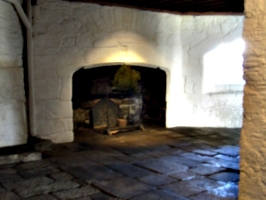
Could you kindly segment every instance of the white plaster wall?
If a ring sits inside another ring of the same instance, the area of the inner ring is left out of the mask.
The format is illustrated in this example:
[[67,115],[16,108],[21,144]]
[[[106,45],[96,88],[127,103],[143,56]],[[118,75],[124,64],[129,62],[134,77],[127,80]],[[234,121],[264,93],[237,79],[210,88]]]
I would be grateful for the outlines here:
[[[71,101],[72,95],[72,77],[74,72],[82,67],[91,67],[121,63],[132,63],[144,66],[156,67],[160,66],[169,75],[167,82],[171,80],[170,71],[172,67],[181,68],[182,54],[180,43],[179,29],[181,20],[179,16],[167,14],[142,11],[131,9],[112,7],[103,7],[98,5],[79,3],[73,3],[51,0],[39,0],[38,4],[35,8],[34,25],[34,37],[35,53],[34,51],[36,105],[37,129],[37,136],[44,138],[50,139],[54,142],[65,142],[73,140],[73,122],[72,118],[73,114]],[[168,92],[167,99],[171,99]]]
[[26,120],[25,113],[25,99],[24,88],[23,75],[22,60],[23,38],[21,30],[21,26],[17,15],[12,5],[4,1],[0,1],[0,147],[12,146],[14,145],[25,144],[27,140]]
[[204,65],[203,61],[204,55],[214,49],[221,44],[225,43],[229,43],[237,39],[242,37],[243,22],[244,16],[182,16],[181,29],[182,53],[183,57],[182,64],[182,75],[184,82],[183,94],[181,99],[180,112],[176,113],[178,117],[178,120],[173,122],[173,126],[221,127],[242,127],[242,106],[243,92],[230,92],[226,91],[207,94],[203,94],[203,90],[202,86],[204,81],[203,76]]
[[[204,23],[196,24],[200,22],[199,18],[187,17],[163,13],[151,12],[125,8],[101,6],[87,3],[74,3],[52,0],[38,0],[38,4],[35,8],[34,21],[34,60],[35,70],[34,74],[35,84],[37,136],[43,138],[50,139],[54,142],[65,142],[73,140],[73,115],[71,99],[72,95],[72,77],[74,72],[83,66],[87,68],[120,63],[126,63],[143,66],[159,67],[167,72],[167,126],[235,126],[230,119],[225,122],[229,116],[229,110],[218,123],[212,124],[207,114],[204,113],[204,121],[198,121],[206,107],[210,110],[222,105],[241,104],[242,95],[225,95],[220,102],[221,95],[216,97],[200,95],[201,76],[195,76],[202,71],[202,66],[196,61],[185,61],[190,59],[195,60],[201,59],[200,54],[195,57],[187,47],[192,45],[191,40],[196,44],[202,42],[201,32],[207,27],[211,29],[209,24],[217,21],[217,26],[222,26],[224,21],[217,17],[213,19],[203,17]],[[212,31],[221,37],[230,36],[231,27],[226,27],[225,33],[213,30],[204,35],[206,41],[213,42]],[[189,85],[197,84],[196,92],[188,92]],[[211,111],[211,115],[219,115],[219,111]],[[233,20],[233,24],[236,29],[239,24]],[[232,111],[237,111],[235,115],[240,115],[241,111],[234,109]],[[202,44],[198,50],[203,51],[204,44]],[[188,34],[181,34],[185,29]],[[188,28],[193,24],[193,30]],[[194,52],[198,52],[196,46]],[[219,42],[212,44],[215,46]],[[195,68],[197,72],[192,72]],[[195,101],[200,98],[200,102]],[[218,118],[210,116],[216,120]],[[242,107],[238,105],[239,110]],[[240,31],[236,32],[241,35]]]
[[243,37],[247,44],[247,48],[244,54],[245,59],[244,62],[244,76],[246,83],[244,90],[244,112],[243,125],[240,142],[241,148],[240,157],[241,155],[240,170],[239,197],[240,200],[264,200],[266,195],[266,186],[265,182],[266,178],[266,159],[265,155],[266,149],[266,119],[265,115],[266,101],[266,86],[265,82],[266,78],[266,31],[265,27],[266,21],[266,8],[265,1],[259,1],[245,0],[245,12],[246,16],[244,26]]

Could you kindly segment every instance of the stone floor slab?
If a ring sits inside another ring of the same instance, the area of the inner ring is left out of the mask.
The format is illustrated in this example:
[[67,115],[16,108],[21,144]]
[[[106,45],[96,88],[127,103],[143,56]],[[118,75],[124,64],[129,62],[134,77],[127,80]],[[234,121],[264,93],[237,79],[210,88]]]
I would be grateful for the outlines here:
[[34,178],[24,180],[8,182],[2,183],[3,187],[7,190],[9,191],[18,188],[25,188],[23,187],[31,188],[35,187],[39,185],[43,185],[52,183],[55,181],[47,177],[36,177]]
[[112,179],[117,178],[123,176],[119,173],[117,173],[105,167],[98,165],[86,165],[84,166],[72,166],[62,167],[65,171],[82,180],[89,182],[99,181],[103,181]]
[[188,184],[187,183],[182,181],[183,182],[178,182],[171,184],[168,185],[161,188],[163,189],[170,192],[174,193],[181,196],[188,197],[192,195],[194,195],[202,192],[206,190],[205,189],[201,187],[198,187]]
[[142,194],[135,197],[130,200],[188,200],[187,198],[173,194],[174,193],[170,193],[162,190],[158,190],[154,191]]
[[71,175],[65,172],[60,172],[52,174],[49,176],[55,180],[69,180],[73,178]]
[[149,160],[151,161],[146,161],[134,163],[137,165],[150,170],[163,174],[167,175],[170,174],[175,173],[180,171],[184,171],[188,169],[189,168],[183,165],[171,162],[169,162],[162,160]]
[[237,198],[233,197],[226,197],[226,196],[224,197],[218,196],[214,194],[212,194],[208,192],[205,192],[189,197],[189,199],[194,200],[237,200]]
[[107,165],[108,168],[110,168],[115,171],[125,175],[126,176],[133,178],[143,177],[144,176],[153,175],[154,173],[145,169],[132,165],[126,164],[114,164],[112,165]]
[[228,172],[220,172],[222,173],[213,174],[215,175],[208,176],[208,178],[219,181],[226,182],[234,182],[239,181],[239,175],[238,173]]
[[100,192],[95,188],[91,186],[85,186],[83,187],[77,188],[66,190],[61,191],[52,193],[53,195],[59,199],[65,200],[66,199],[73,199],[75,198],[88,196],[92,194]]
[[18,195],[13,192],[2,192],[4,193],[0,193],[0,199],[3,200],[19,200],[20,198]]
[[199,154],[207,156],[214,156],[218,153],[209,150],[205,150],[197,149],[198,150],[194,150],[193,152]]
[[193,173],[185,171],[181,171],[183,172],[179,172],[171,174],[170,173],[170,177],[172,177],[180,181],[187,180],[191,179],[196,177],[197,175]]
[[235,157],[228,156],[219,154],[215,156],[214,157],[218,159],[227,161],[232,162],[239,163],[240,159],[240,157],[239,156]]
[[175,179],[164,175],[158,174],[153,174],[155,175],[145,176],[137,179],[139,180],[140,180],[140,181],[153,186],[161,186],[169,184],[178,181]]
[[153,187],[149,186],[145,184],[130,178],[120,178],[110,181],[99,182],[95,184],[98,188],[116,197],[123,198],[127,199],[149,191],[153,190]]
[[214,150],[215,152],[231,156],[235,157],[233,156],[238,156],[239,154],[239,150],[240,148],[238,146],[226,145],[218,149]]
[[167,157],[163,157],[159,159],[162,160],[169,162],[172,162],[186,166],[190,168],[191,167],[195,167],[203,164],[203,163],[198,161],[183,157],[179,156],[165,156]]
[[23,200],[56,200],[56,198],[48,194],[45,194],[41,195],[34,196],[27,198],[23,198]]
[[[66,144],[52,144],[51,149],[44,151],[44,160],[20,164],[0,165],[0,193],[16,198],[20,195],[19,199],[36,200],[72,199],[77,200],[92,200],[144,199],[165,199],[174,197],[178,199],[185,195],[187,199],[198,197],[204,199],[220,198],[223,194],[227,194],[226,198],[236,198],[238,189],[237,184],[238,180],[239,168],[238,144],[240,129],[190,128],[176,128],[170,131],[152,126],[151,128],[145,127],[147,131],[122,132],[112,136],[86,130],[78,131],[75,136],[75,142]],[[83,191],[84,187],[98,189],[96,193],[90,194]],[[207,166],[212,166],[216,169],[224,168],[224,171],[202,169],[202,165]],[[234,154],[228,152],[233,149]],[[107,165],[117,167],[108,168]],[[196,174],[190,171],[198,172]]]
[[36,177],[41,176],[43,176],[54,173],[59,172],[59,170],[52,166],[48,166],[43,168],[32,169],[24,171],[19,171],[18,174],[27,179]]
[[6,173],[0,173],[0,183],[2,182],[15,181],[22,180],[21,176],[17,175],[19,174],[14,173],[10,173],[4,174]]
[[15,191],[17,193],[23,198],[32,196],[41,194],[45,194],[51,192],[52,192],[69,189],[80,187],[78,186],[81,185],[76,182],[72,181],[59,181],[54,183],[45,185],[41,185],[31,188],[16,188]]
[[200,165],[202,166],[198,166],[194,168],[189,169],[188,171],[199,175],[205,175],[203,176],[212,174],[222,171],[223,171],[226,169],[219,167],[212,166]]

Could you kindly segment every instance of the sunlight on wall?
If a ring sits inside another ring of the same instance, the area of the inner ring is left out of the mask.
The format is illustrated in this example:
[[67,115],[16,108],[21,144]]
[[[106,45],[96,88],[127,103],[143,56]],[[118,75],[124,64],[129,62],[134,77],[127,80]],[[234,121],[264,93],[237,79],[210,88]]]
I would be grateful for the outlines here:
[[243,90],[243,86],[245,82],[242,77],[243,75],[243,68],[242,66],[243,62],[243,58],[242,54],[243,54],[245,48],[245,44],[242,39],[238,39],[230,43],[220,45],[215,49],[207,53],[204,57],[203,83],[203,92],[206,93],[211,92],[215,92],[236,91]]

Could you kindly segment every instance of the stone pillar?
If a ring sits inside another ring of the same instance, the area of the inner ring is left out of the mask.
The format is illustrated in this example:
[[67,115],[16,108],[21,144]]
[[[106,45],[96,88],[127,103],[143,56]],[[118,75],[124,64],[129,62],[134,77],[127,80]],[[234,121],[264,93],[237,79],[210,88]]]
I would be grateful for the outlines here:
[[244,78],[246,81],[244,92],[244,110],[243,129],[242,127],[240,146],[241,144],[241,150],[240,154],[241,158],[240,169],[241,171],[239,189],[239,200],[259,200],[265,199],[266,193],[266,112],[266,27],[266,1],[262,0],[245,0],[245,10],[246,18],[244,24],[244,28],[243,37],[246,42],[246,50],[244,54]]

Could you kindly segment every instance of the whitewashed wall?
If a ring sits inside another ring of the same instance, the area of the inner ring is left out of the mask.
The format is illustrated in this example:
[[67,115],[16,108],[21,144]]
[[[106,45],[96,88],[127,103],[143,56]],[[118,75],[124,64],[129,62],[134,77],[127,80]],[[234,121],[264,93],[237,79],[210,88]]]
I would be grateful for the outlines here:
[[[235,28],[242,28],[241,19],[233,19],[234,17],[202,17],[205,23],[198,24],[199,18],[152,12],[116,7],[111,7],[80,3],[74,3],[52,0],[38,0],[38,4],[35,8],[34,23],[34,46],[35,84],[37,136],[50,139],[54,142],[65,142],[73,140],[73,113],[71,105],[72,91],[72,76],[75,71],[82,67],[88,68],[98,66],[126,63],[143,66],[158,67],[166,71],[167,77],[167,126],[241,126],[242,115],[241,103],[242,95],[222,95],[215,97],[201,94],[201,86],[202,76],[197,74],[202,74],[202,64],[198,61],[193,63],[189,60],[200,60],[202,55],[193,56],[187,47],[202,41],[200,33],[215,22],[219,26],[228,21],[232,22]],[[231,117],[228,121],[230,110],[226,114],[217,112],[217,116],[213,114],[223,101],[235,106]],[[229,26],[227,32],[216,30],[216,36],[223,37],[227,36],[231,29]],[[204,34],[206,41],[212,42],[212,34]],[[192,93],[187,90],[191,85],[195,84],[197,89]],[[201,116],[206,107],[213,112],[204,113],[204,118]],[[203,51],[204,44],[194,51]],[[185,31],[192,34],[185,34],[180,31]],[[241,37],[241,32],[237,32],[238,36]],[[222,119],[216,120],[218,115]],[[209,44],[215,46],[219,43]],[[198,119],[204,119],[199,123]]]
[[[236,92],[226,91],[203,94],[203,88],[202,87],[204,79],[203,75],[204,65],[203,59],[206,54],[217,47],[221,44],[227,44],[237,39],[242,37],[243,24],[244,16],[182,16],[181,30],[182,52],[183,56],[182,63],[182,77],[184,81],[184,94],[181,101],[180,108],[181,113],[177,114],[179,118],[174,125],[177,126],[190,126],[225,127],[242,127],[242,110],[243,92]],[[228,77],[231,71],[227,71]],[[222,61],[220,60],[216,60],[217,63]],[[222,54],[220,59],[224,59]],[[224,76],[225,81],[227,76]]]
[[4,1],[0,1],[0,147],[4,147],[9,146],[22,144],[26,143],[27,137],[26,123],[25,110],[25,99],[24,88],[23,75],[22,60],[23,38],[22,34],[21,27],[18,16],[12,5]]

